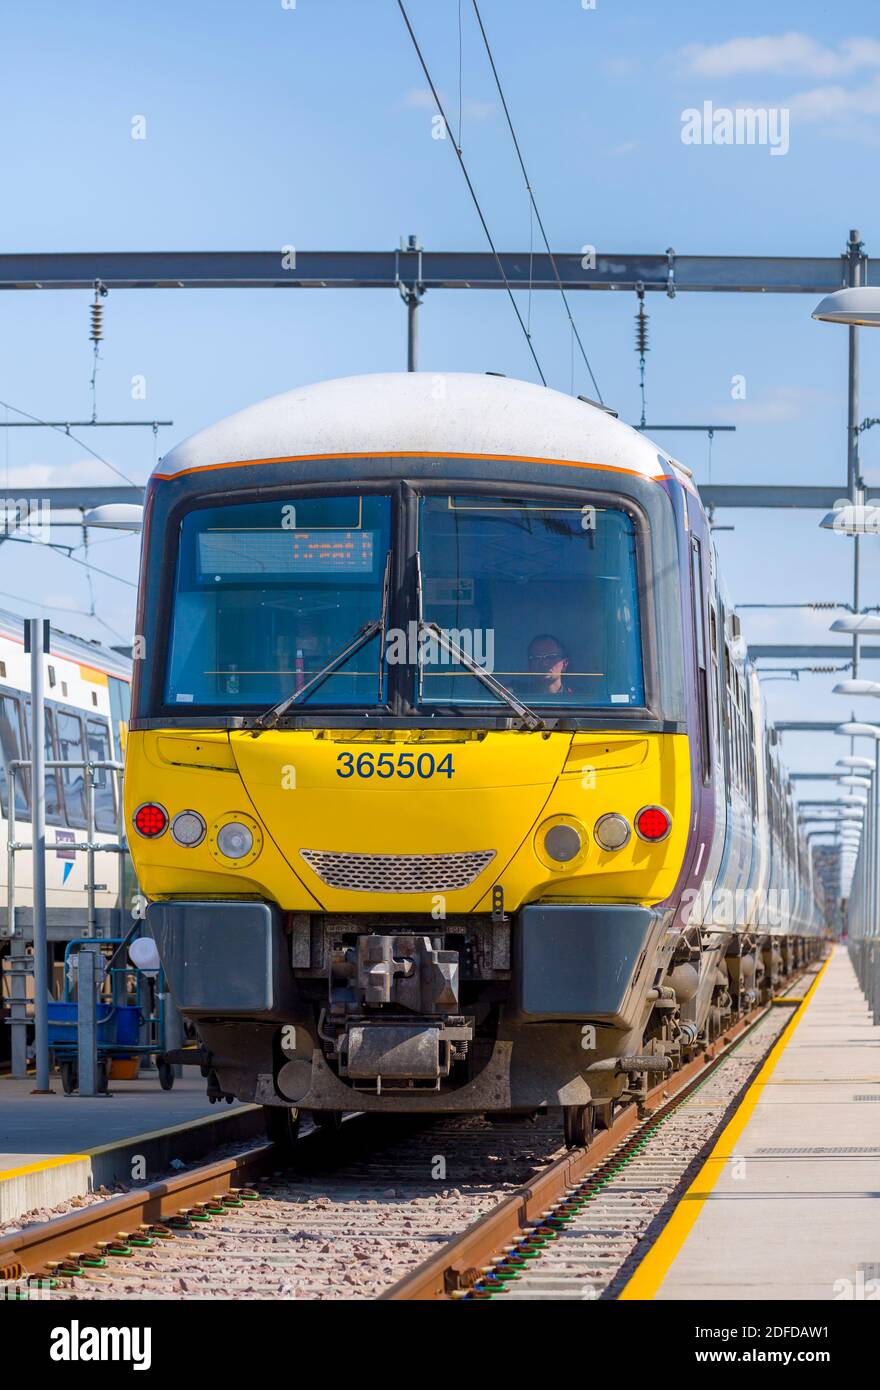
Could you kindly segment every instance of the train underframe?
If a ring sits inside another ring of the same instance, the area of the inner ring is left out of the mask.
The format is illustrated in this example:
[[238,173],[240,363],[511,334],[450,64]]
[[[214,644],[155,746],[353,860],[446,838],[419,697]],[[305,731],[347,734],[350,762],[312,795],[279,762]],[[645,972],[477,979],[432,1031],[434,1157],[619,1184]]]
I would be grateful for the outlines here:
[[283,913],[269,902],[154,902],[147,911],[175,1000],[200,1034],[209,1096],[262,1103],[278,1136],[288,1133],[300,1110],[331,1121],[346,1111],[528,1115],[548,1107],[562,1107],[568,1144],[586,1143],[595,1127],[608,1127],[621,1100],[643,1097],[652,1085],[690,1060],[753,1007],[768,1000],[822,945],[818,938],[747,930],[676,929],[673,910],[618,904],[538,903],[511,914],[452,916],[439,921],[419,914]]

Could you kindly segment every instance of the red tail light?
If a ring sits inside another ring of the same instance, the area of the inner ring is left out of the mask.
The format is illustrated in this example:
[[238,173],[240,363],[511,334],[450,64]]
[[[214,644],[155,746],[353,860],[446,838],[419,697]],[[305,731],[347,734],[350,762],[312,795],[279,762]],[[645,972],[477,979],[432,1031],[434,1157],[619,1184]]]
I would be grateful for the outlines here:
[[648,842],[657,842],[666,838],[671,829],[671,818],[669,814],[664,808],[657,806],[647,806],[640,810],[635,819],[635,828],[639,837]]
[[140,835],[146,838],[156,838],[164,833],[168,825],[168,815],[164,808],[156,803],[147,802],[139,806],[133,816],[133,824]]

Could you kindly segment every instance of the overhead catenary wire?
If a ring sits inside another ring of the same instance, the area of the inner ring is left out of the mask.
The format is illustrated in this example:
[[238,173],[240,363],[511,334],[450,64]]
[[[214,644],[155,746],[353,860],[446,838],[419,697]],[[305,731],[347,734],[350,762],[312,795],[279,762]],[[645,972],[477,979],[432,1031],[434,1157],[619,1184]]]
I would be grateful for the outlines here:
[[15,543],[20,543],[28,545],[39,545],[58,554],[76,564],[82,565],[93,573],[103,575],[131,588],[137,589],[136,583],[106,570],[94,566],[89,562],[79,558],[71,553],[71,548],[27,538],[7,534],[3,539],[4,544]]
[[[55,612],[75,616],[93,617],[95,621],[105,628],[123,644],[127,641],[126,637],[97,614],[91,614],[85,610],[50,603],[40,600],[40,608]],[[33,605],[33,598],[6,591],[0,591],[0,596],[25,605],[32,611]]]
[[88,454],[108,468],[125,482],[143,492],[145,485],[137,483],[115,465],[94,450],[77,436],[73,434],[66,428],[53,422],[46,421],[37,416],[32,414],[5,401],[0,400],[0,406],[36,423],[55,430],[71,440],[79,447],[85,450]]
[[[524,336],[542,384],[547,385],[546,378],[532,341],[531,334],[521,314],[470,177],[459,144],[453,139],[452,144],[469,192],[512,307]],[[451,133],[451,129],[438,93],[402,0],[396,1],[446,131]]]
[[535,217],[538,224],[570,325],[600,404],[604,401],[575,322],[559,272],[534,195],[534,191],[525,166],[520,146],[514,128],[489,41],[476,0],[472,0],[473,9],[479,26],[499,96]]

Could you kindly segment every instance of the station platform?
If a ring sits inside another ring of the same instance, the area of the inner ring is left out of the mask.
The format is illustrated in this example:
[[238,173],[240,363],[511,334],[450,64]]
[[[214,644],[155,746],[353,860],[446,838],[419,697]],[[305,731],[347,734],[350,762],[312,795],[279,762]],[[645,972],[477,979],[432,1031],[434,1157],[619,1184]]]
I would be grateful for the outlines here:
[[58,1076],[50,1078],[54,1095],[32,1095],[34,1080],[0,1077],[0,1223],[14,1220],[29,1212],[49,1208],[102,1187],[131,1186],[167,1169],[174,1161],[189,1162],[224,1144],[251,1139],[264,1131],[261,1106],[207,1102],[204,1079],[193,1071],[175,1080],[172,1090],[163,1092],[155,1075],[110,1083],[110,1095],[98,1097],[65,1096]]
[[692,1300],[856,1300],[880,1294],[880,1027],[875,1027],[844,947],[837,947],[814,981],[660,1235],[623,1290],[623,1299]]

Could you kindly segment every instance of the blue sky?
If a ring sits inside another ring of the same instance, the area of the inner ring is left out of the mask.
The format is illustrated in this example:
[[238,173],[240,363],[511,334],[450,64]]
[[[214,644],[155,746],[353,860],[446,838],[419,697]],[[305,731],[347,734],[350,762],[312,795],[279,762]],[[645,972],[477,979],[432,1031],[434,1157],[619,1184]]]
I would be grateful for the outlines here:
[[[185,0],[45,1],[5,13],[0,68],[0,144],[4,197],[0,250],[17,251],[164,249],[387,248],[412,231],[434,249],[483,249],[483,237],[448,141],[431,139],[433,106],[394,0]],[[839,254],[853,226],[879,254],[880,41],[873,39],[875,5],[855,0],[844,11],[810,3],[740,4],[598,0],[591,11],[575,0],[482,0],[481,10],[554,249],[747,254]],[[115,292],[109,299],[97,402],[101,416],[174,419],[159,448],[236,408],[306,380],[404,366],[405,314],[393,291]],[[716,437],[711,462],[713,482],[834,482],[845,478],[846,333],[811,321],[809,296],[650,296],[649,419],[736,423],[737,434]],[[9,293],[2,299],[0,398],[44,418],[89,414],[88,295]],[[818,531],[816,514],[740,513],[719,518],[737,529],[717,535],[731,596],[741,602],[849,598],[850,541]],[[462,0],[461,119],[464,154],[499,248],[523,249],[530,240],[528,203],[468,0]],[[429,294],[422,311],[421,366],[427,370],[494,370],[534,380],[534,370],[503,294],[451,292]],[[56,556],[0,546],[0,604],[24,611],[49,603],[55,622],[96,636],[109,632],[80,612],[90,606],[86,572]],[[575,315],[604,395],[630,421],[639,415],[632,295],[574,295]],[[791,111],[790,151],[778,158],[766,147],[684,146],[681,111],[705,102],[785,107]],[[0,431],[0,474],[13,491],[48,483],[112,481],[112,475],[70,442],[39,431]],[[459,111],[459,0],[408,0],[408,10],[456,131]],[[98,536],[91,557],[123,580],[93,579],[98,612],[116,633],[131,632],[137,543]],[[534,338],[550,384],[570,389],[570,337],[558,297],[546,293],[531,305]],[[827,675],[767,685],[774,715],[831,718],[849,713]],[[133,431],[89,431],[87,442],[139,482],[152,467],[153,437]],[[745,613],[746,634],[754,640],[826,639],[828,614]],[[862,415],[880,415],[880,334],[864,333]],[[794,767],[827,766],[846,748],[841,740],[790,737],[786,746]],[[685,435],[663,439],[705,481],[711,460],[705,438]],[[863,545],[866,603],[880,602],[878,541]],[[880,427],[863,437],[863,470],[880,492]],[[731,400],[731,377],[746,376],[746,400]],[[146,377],[147,400],[130,398],[135,375]],[[146,140],[130,138],[136,116],[146,120]],[[856,712],[872,718],[876,705],[862,698]]]

